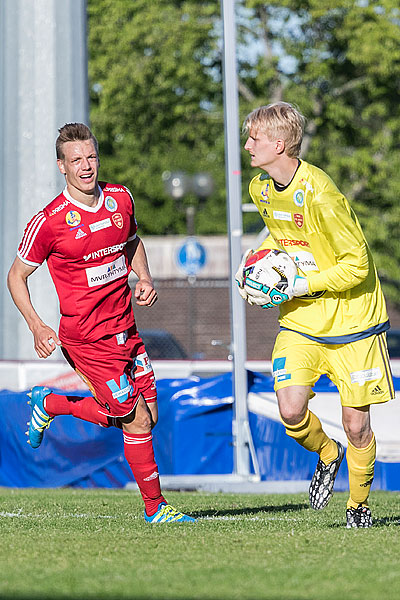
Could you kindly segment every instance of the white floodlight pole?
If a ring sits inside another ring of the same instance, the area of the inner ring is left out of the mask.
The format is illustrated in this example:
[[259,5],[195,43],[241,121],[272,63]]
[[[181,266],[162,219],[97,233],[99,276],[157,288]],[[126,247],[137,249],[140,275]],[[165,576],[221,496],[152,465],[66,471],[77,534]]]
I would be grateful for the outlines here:
[[249,433],[247,399],[248,392],[247,385],[247,374],[245,369],[246,347],[245,305],[236,288],[236,284],[232,275],[236,271],[241,259],[242,250],[241,246],[242,230],[240,146],[239,129],[238,94],[236,59],[235,4],[235,0],[221,0],[221,8],[223,20],[223,62],[225,141],[225,153],[227,196],[227,203],[229,238],[231,283],[230,290],[231,318],[231,352],[233,356],[233,386],[234,408],[233,433],[234,443],[234,472],[238,475],[248,476],[250,471],[249,466]]

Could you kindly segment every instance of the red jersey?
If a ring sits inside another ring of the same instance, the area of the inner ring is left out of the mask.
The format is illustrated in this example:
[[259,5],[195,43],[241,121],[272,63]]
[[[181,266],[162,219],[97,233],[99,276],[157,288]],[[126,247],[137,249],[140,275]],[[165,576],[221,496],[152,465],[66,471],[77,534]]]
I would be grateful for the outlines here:
[[66,189],[29,221],[16,254],[27,265],[38,266],[46,261],[59,298],[61,317],[59,333],[60,340],[68,343],[93,342],[107,335],[113,335],[129,328],[134,324],[131,289],[128,284],[128,275],[131,270],[125,248],[127,243],[136,237],[137,225],[134,212],[134,202],[128,188],[99,181],[100,197],[96,207],[90,207],[73,199]]

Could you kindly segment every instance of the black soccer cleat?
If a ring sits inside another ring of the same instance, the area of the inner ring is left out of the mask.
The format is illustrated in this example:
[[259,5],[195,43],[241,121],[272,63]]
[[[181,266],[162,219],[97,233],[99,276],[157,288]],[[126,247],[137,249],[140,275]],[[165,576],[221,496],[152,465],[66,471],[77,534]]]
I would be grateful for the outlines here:
[[372,518],[371,511],[368,506],[364,506],[360,503],[357,508],[350,507],[346,511],[346,517],[347,523],[346,528],[367,528],[372,526]]
[[316,510],[320,510],[326,507],[332,496],[334,484],[339,468],[344,456],[344,449],[341,443],[333,439],[337,445],[338,449],[338,457],[333,461],[327,465],[320,459],[319,460],[309,488],[309,499],[311,507]]

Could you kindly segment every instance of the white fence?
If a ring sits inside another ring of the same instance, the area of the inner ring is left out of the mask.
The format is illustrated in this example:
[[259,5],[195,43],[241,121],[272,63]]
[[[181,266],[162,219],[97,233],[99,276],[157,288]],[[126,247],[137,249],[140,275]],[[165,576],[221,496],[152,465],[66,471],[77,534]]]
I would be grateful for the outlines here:
[[[54,360],[46,362],[39,360],[33,361],[0,361],[0,389],[7,389],[13,391],[21,391],[29,389],[35,385],[45,385],[69,390],[76,389],[84,389],[85,386],[82,381],[65,361],[58,361]],[[161,361],[152,361],[153,368],[157,379],[174,379],[185,378],[195,375],[202,377],[211,377],[221,373],[232,371],[233,365],[232,361],[202,361],[191,361],[163,360]],[[271,375],[271,363],[266,361],[247,361],[246,369]]]
[[[0,361],[0,389],[7,389],[13,391],[21,391],[29,389],[35,385],[46,385],[70,390],[85,388],[84,384],[65,361],[49,361],[36,360],[32,361]],[[211,377],[221,373],[232,371],[233,363],[230,361],[218,360],[208,361],[189,361],[164,360],[152,362],[155,374],[157,379],[173,379],[186,378],[192,376]],[[246,361],[246,369],[271,375],[271,361]],[[393,375],[400,378],[400,360],[391,361]]]

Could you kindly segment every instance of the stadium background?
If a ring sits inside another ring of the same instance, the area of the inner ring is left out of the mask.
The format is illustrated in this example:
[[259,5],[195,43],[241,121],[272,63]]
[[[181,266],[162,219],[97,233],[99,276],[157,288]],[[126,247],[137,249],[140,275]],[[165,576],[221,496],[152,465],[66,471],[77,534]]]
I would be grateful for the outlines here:
[[[208,359],[216,370],[232,368],[229,362],[231,332],[229,292],[231,281],[228,254],[224,157],[224,115],[222,97],[221,8],[219,2],[114,2],[109,0],[41,1],[3,0],[0,11],[2,89],[0,111],[0,130],[2,145],[0,181],[1,277],[3,283],[24,226],[28,219],[64,185],[54,162],[55,130],[67,121],[88,120],[100,142],[102,178],[129,184],[135,196],[141,235],[144,239],[161,299],[151,311],[135,309],[140,330],[159,330],[174,334],[187,357]],[[312,3],[304,15],[297,12],[297,2],[284,4],[239,1],[235,3],[237,16],[240,117],[267,100],[285,99],[299,104],[309,117],[303,150],[307,159],[322,165],[339,182],[360,216],[384,283],[393,328],[399,327],[399,276],[400,246],[398,237],[400,180],[397,165],[400,122],[397,83],[398,61],[390,48],[399,41],[398,8],[394,0],[375,10],[374,2],[351,3],[341,2],[331,10],[314,10]],[[2,386],[20,390],[33,384],[57,379],[59,351],[49,361],[35,361],[31,336],[3,285],[0,293],[1,329],[0,346]],[[266,370],[277,328],[276,313],[246,306],[247,358],[262,361]],[[195,276],[188,276],[175,265],[176,246],[183,242],[185,234],[196,235],[206,250],[207,261]],[[32,277],[31,292],[37,309],[50,325],[57,328],[57,302],[45,268]],[[192,176],[205,171],[213,176],[213,185],[206,194],[191,187],[177,199],[163,187],[174,168]],[[243,242],[243,249],[255,245],[261,225],[258,215],[244,215],[245,233],[253,236]],[[248,202],[247,183],[253,173],[243,154],[242,201]],[[169,364],[163,377],[172,373]],[[379,47],[379,61],[373,52]]]

